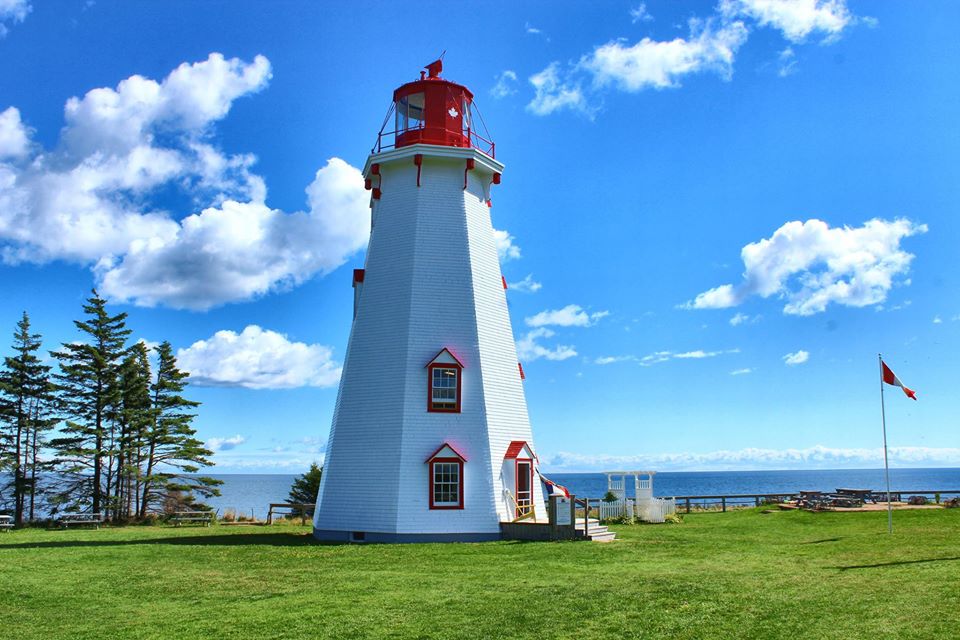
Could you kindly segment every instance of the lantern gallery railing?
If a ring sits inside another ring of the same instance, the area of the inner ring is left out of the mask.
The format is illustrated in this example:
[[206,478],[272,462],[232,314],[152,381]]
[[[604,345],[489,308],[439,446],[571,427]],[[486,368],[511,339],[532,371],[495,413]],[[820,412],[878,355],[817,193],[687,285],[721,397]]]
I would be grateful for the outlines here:
[[[398,147],[397,141],[400,136],[412,131],[423,130],[422,122],[419,126],[406,128],[408,129],[389,131],[383,131],[378,134],[377,140],[371,151],[372,154],[378,153]],[[463,132],[444,130],[448,133],[461,134],[468,143],[462,146],[474,148],[495,159],[495,143],[482,136],[475,131],[468,130]]]

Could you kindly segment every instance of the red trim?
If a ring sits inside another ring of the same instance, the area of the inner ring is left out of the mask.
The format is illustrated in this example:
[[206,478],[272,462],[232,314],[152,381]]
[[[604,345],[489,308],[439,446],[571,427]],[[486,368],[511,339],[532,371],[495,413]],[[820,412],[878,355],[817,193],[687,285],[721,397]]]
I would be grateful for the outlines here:
[[[428,377],[427,384],[427,412],[452,413],[461,413],[462,391],[462,373],[463,369],[462,365],[447,363],[432,363],[427,366]],[[434,408],[433,403],[432,388],[433,370],[439,368],[451,368],[457,370],[457,376],[456,399],[455,406],[451,408]]]
[[433,362],[445,351],[452,357],[460,367],[464,366],[462,362],[453,351],[452,351],[447,347],[442,348],[425,366],[428,366],[435,363]]
[[358,283],[363,283],[365,279],[365,269],[353,269],[353,282],[355,286]]
[[[432,510],[462,510],[464,507],[464,461],[458,458],[436,458],[428,460],[429,468],[429,483],[428,487],[429,495],[429,508]],[[454,505],[436,505],[434,501],[434,463],[455,463],[459,466],[458,477],[459,481],[458,486],[458,504]]]
[[414,162],[417,167],[417,187],[421,187],[421,175],[422,161],[423,157],[422,154],[415,154],[414,158]]
[[446,447],[450,448],[458,457],[464,461],[467,461],[467,458],[456,448],[448,442],[445,442],[439,447],[427,458],[425,462],[429,462],[441,451]]
[[366,190],[370,190],[372,186],[372,182],[371,178],[366,178],[364,184],[365,191]]
[[372,190],[372,195],[373,199],[378,200],[380,199],[382,194],[381,189],[377,188],[376,188]]
[[522,363],[518,362],[518,367],[521,380],[525,380],[525,373],[522,366]]
[[527,445],[526,441],[512,441],[508,447],[507,451],[505,455],[505,459],[516,459],[520,453],[522,451],[523,447]]
[[501,183],[501,174],[499,173],[494,173],[493,176],[492,183],[496,185],[502,184]]
[[503,289],[506,290],[508,289],[507,281],[506,281],[504,276],[501,276],[502,280]]
[[371,166],[371,174],[374,175],[380,175],[380,164],[378,163],[373,163]]

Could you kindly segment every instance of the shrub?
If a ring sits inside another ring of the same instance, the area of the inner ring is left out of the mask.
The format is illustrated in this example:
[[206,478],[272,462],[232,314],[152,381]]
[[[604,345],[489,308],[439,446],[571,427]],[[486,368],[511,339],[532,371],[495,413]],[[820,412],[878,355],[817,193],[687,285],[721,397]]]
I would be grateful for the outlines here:
[[910,496],[908,500],[908,504],[913,505],[926,505],[928,502],[927,497],[916,495]]
[[955,497],[944,501],[943,504],[945,508],[960,508],[960,497]]
[[664,522],[672,524],[683,524],[683,516],[679,512],[675,512],[665,516]]
[[226,509],[220,521],[227,522],[232,522],[236,521],[236,513],[234,509]]
[[607,491],[607,492],[603,498],[603,501],[609,503],[613,503],[618,501],[618,496],[611,491]]

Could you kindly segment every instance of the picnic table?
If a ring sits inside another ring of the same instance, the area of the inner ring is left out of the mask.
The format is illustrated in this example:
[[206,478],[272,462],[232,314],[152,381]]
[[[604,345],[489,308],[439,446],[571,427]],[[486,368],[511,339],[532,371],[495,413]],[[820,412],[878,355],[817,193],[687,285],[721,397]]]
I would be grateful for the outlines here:
[[870,501],[871,502],[876,502],[874,490],[868,489],[836,488],[836,494],[839,495],[859,499],[861,503]]
[[0,527],[4,532],[11,530],[14,526],[13,520],[13,516],[7,515],[0,515]]
[[61,527],[65,529],[72,525],[93,525],[97,530],[103,521],[103,515],[100,513],[72,513],[62,516],[58,521]]
[[184,523],[193,523],[202,524],[209,527],[213,520],[214,511],[177,511],[172,514],[170,520],[175,526],[179,526]]

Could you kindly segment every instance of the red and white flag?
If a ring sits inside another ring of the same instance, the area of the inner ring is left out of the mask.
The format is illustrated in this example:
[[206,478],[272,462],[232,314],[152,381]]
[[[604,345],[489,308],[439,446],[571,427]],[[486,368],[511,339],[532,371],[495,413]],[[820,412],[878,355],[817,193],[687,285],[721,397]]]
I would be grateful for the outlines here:
[[905,386],[889,367],[881,359],[883,382],[887,384],[900,387],[908,397],[916,401],[917,399],[915,391]]

